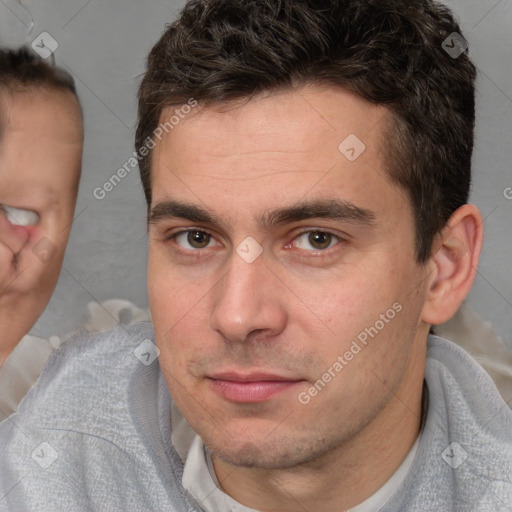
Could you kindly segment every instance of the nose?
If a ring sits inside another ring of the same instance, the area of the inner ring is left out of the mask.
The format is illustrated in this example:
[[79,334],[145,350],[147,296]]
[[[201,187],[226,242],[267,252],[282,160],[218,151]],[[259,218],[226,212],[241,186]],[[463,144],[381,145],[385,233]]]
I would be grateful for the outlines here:
[[247,263],[235,252],[230,259],[227,273],[214,289],[213,306],[210,321],[210,327],[218,332],[227,340],[233,342],[241,342],[252,337],[267,339],[279,335],[285,328],[287,321],[287,316],[282,285],[279,280],[267,266],[262,255],[253,263]]

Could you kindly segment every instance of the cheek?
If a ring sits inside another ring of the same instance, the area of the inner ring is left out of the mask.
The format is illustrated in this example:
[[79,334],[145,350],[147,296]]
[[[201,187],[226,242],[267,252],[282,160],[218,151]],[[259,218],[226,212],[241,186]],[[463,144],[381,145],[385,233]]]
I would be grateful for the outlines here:
[[[401,278],[401,282],[390,264],[385,268],[377,264],[363,267],[352,267],[343,273],[339,272],[322,282],[309,282],[306,287],[298,278],[294,286],[300,301],[306,305],[306,315],[292,314],[299,331],[315,341],[314,346],[315,353],[322,359],[326,368],[330,367],[339,355],[343,355],[346,351],[359,352],[357,345],[353,345],[354,340],[360,345],[363,357],[357,356],[358,363],[350,365],[355,367],[373,365],[373,361],[381,360],[384,365],[393,364],[394,352],[403,327],[404,317],[410,313],[405,313],[404,303],[411,300],[407,296],[405,279]],[[321,328],[314,331],[312,326],[320,324]],[[347,354],[352,360],[354,354]]]
[[[64,251],[45,239],[39,239],[40,243],[36,243],[30,250],[29,248],[30,253],[28,258],[24,260],[29,268],[38,269],[38,275],[33,274],[36,279],[30,285],[26,292],[38,297],[41,302],[45,301],[48,302],[58,282],[64,257]],[[44,258],[50,258],[46,261],[43,261]]]
[[345,338],[353,334],[357,328],[375,320],[375,316],[384,307],[390,307],[396,299],[393,292],[387,285],[377,282],[377,275],[371,273],[358,268],[351,268],[342,272],[331,273],[320,279],[303,281],[300,276],[296,278],[294,283],[290,283],[290,288],[309,313],[306,317],[298,316],[297,320],[305,322],[309,319],[314,318],[320,321],[330,333],[338,337]]
[[208,326],[208,306],[212,285],[204,280],[191,280],[183,270],[178,272],[172,268],[160,251],[153,250],[150,246],[148,262],[148,294],[152,320],[157,338],[157,342],[162,345],[161,350],[167,350],[171,345],[176,355],[188,352],[205,338],[200,332],[204,334]]

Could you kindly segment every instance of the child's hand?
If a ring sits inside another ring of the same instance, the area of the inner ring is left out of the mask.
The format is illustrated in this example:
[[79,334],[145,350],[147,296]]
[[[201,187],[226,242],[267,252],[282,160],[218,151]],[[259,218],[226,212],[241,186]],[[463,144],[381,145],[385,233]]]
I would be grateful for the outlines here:
[[29,228],[38,224],[39,216],[35,211],[14,208],[0,204],[0,295],[6,292],[11,284],[12,286],[22,270],[19,268],[20,256],[21,252],[28,247],[27,241],[30,237]]

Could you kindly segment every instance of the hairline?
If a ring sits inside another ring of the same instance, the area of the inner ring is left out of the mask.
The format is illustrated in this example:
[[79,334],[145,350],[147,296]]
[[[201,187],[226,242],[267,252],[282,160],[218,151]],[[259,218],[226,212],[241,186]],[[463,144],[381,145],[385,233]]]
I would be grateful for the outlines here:
[[[39,96],[47,93],[50,97],[67,101],[72,99],[74,100],[70,102],[75,104],[77,108],[73,108],[72,115],[76,123],[80,126],[83,139],[84,135],[84,116],[82,107],[80,101],[76,92],[65,86],[56,86],[47,83],[29,84],[22,84],[22,88],[13,88],[11,84],[0,84],[0,144],[3,138],[3,135],[8,117],[9,104],[9,100],[17,96],[30,95]],[[7,108],[2,104],[7,99]],[[7,116],[5,111],[7,109]]]
[[[400,151],[395,151],[393,143],[399,125],[404,122],[403,117],[392,109],[387,103],[372,102],[348,87],[338,84],[330,83],[324,80],[317,80],[313,79],[305,79],[288,86],[284,86],[258,91],[250,95],[238,96],[222,101],[206,102],[193,96],[198,102],[198,108],[213,109],[233,105],[233,109],[258,99],[302,90],[307,87],[324,87],[331,90],[339,90],[349,94],[371,105],[383,107],[386,111],[385,116],[380,120],[382,124],[377,141],[378,145],[378,153],[382,160],[384,170],[392,183],[400,186],[407,194],[410,201],[408,190],[396,179],[393,173],[403,162],[393,155],[397,154],[401,155]],[[155,126],[151,132],[152,134],[160,124],[165,111],[186,104],[187,98],[179,98],[179,100],[163,103],[157,107],[159,111],[159,116]],[[152,151],[147,154],[146,163],[151,184],[152,168],[153,164]],[[148,212],[151,207],[148,203]],[[389,144],[388,150],[385,145]]]
[[[307,87],[324,87],[331,90],[339,90],[349,94],[369,104],[385,108],[387,114],[380,120],[384,123],[384,127],[380,129],[378,140],[378,153],[381,158],[387,175],[391,182],[400,186],[404,191],[409,192],[396,178],[393,174],[393,170],[400,166],[401,162],[393,154],[400,154],[390,144],[390,149],[386,150],[385,143],[392,143],[397,130],[397,125],[403,122],[403,118],[386,103],[372,102],[360,94],[348,87],[323,80],[317,80],[312,78],[295,81],[290,85],[284,85],[269,89],[267,88],[248,95],[235,95],[222,101],[205,101],[192,95],[190,97],[198,100],[198,107],[205,109],[213,109],[217,107],[233,105],[234,108],[262,98],[299,91]],[[181,97],[175,101],[163,102],[157,106],[159,114],[155,127],[151,130],[152,135],[161,123],[161,119],[165,111],[186,104],[188,99]],[[153,164],[153,151],[149,151],[145,161],[146,167],[149,172],[149,180],[151,185],[152,168]],[[148,212],[152,204],[147,204]],[[140,146],[135,149],[140,151]]]

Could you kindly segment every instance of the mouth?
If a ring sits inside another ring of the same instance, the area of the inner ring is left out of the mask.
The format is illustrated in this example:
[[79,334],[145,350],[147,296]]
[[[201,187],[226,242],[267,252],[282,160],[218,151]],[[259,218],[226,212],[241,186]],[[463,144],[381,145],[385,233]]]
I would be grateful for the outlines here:
[[304,381],[300,379],[274,374],[257,372],[246,374],[232,372],[213,374],[207,378],[211,387],[214,392],[223,398],[230,401],[240,403],[257,403],[269,400],[275,396],[291,389]]

